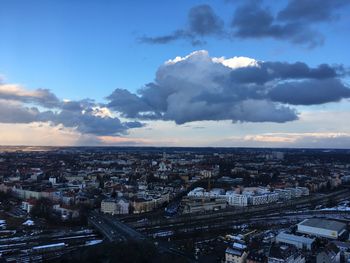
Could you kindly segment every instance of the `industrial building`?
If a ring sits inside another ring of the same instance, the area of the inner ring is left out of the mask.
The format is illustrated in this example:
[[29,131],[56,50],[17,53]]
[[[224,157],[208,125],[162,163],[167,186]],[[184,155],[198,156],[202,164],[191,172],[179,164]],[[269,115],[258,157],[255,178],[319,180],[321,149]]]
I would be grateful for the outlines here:
[[293,245],[298,248],[301,249],[312,250],[312,247],[315,241],[315,238],[311,238],[302,236],[295,235],[286,233],[287,232],[280,232],[276,237],[276,242],[281,243]]
[[182,210],[182,213],[186,214],[187,213],[196,213],[208,211],[214,211],[227,208],[227,202],[225,199],[215,198],[183,198],[181,203],[180,206],[180,210]]
[[348,235],[347,228],[346,230],[347,225],[338,221],[332,220],[320,219],[316,218],[312,218],[310,219],[306,219],[298,224],[297,227],[297,231],[300,233],[306,234],[314,236],[327,238],[332,239],[337,239],[342,238]]

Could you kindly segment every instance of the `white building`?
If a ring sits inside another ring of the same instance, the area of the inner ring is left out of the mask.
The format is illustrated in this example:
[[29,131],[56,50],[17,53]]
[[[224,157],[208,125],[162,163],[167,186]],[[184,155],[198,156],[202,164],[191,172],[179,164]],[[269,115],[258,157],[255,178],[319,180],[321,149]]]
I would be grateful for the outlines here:
[[248,204],[255,205],[259,205],[268,203],[267,202],[268,198],[266,194],[259,194],[255,195],[249,195],[248,198]]
[[30,213],[35,204],[35,201],[30,199],[29,200],[23,201],[22,200],[21,208],[27,212],[28,213]]
[[275,189],[275,192],[279,194],[279,199],[282,200],[289,200],[292,198],[292,194],[291,191],[283,189]]
[[248,205],[248,197],[247,195],[237,194],[231,191],[226,193],[226,198],[228,202],[229,205],[234,206],[239,206],[243,207]]
[[301,195],[303,196],[307,196],[311,193],[309,193],[309,189],[306,187],[296,187],[297,189],[301,191]]
[[293,245],[298,248],[300,249],[304,249],[311,250],[312,248],[313,243],[315,242],[315,238],[310,238],[302,236],[296,236],[298,235],[289,234],[284,232],[280,232],[276,237],[276,242],[281,243]]
[[346,225],[347,224],[332,220],[320,219],[316,218],[312,218],[310,219],[306,219],[298,224],[297,227],[297,231],[300,233],[306,234],[319,237],[323,237],[331,239],[337,239],[345,234],[346,234]]
[[128,214],[129,212],[129,203],[126,199],[122,198],[115,199],[111,198],[107,199],[106,199],[101,202],[101,212],[104,213],[115,215],[116,214]]

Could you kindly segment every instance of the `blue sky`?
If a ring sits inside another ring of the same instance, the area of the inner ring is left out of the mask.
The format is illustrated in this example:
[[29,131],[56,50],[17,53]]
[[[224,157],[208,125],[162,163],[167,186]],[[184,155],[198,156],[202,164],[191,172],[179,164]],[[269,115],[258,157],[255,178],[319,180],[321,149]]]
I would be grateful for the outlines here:
[[[278,14],[296,1],[272,1],[168,1],[104,1],[90,0],[86,1],[2,0],[0,11],[0,70],[4,90],[8,96],[8,85],[17,85],[20,89],[34,92],[38,89],[46,89],[60,100],[80,101],[86,98],[93,100],[97,107],[103,108],[108,101],[104,99],[118,89],[125,89],[134,94],[147,83],[158,83],[156,72],[165,62],[178,56],[183,57],[199,50],[206,50],[211,58],[243,56],[266,62],[303,62],[311,68],[317,68],[319,64],[343,65],[345,72],[350,64],[350,54],[347,50],[350,43],[349,31],[350,17],[346,15],[350,10],[347,1],[332,1],[312,0],[314,9],[310,11],[307,6],[298,9],[301,18],[290,18],[291,8],[285,19],[277,19]],[[263,122],[231,117],[220,118],[211,116],[190,119],[183,124],[173,117],[146,119],[120,110],[121,105],[106,108],[111,111],[114,119],[123,124],[123,128],[118,127],[114,133],[98,132],[76,120],[65,123],[61,116],[53,121],[48,117],[24,121],[2,121],[0,130],[3,134],[2,144],[41,144],[21,133],[26,127],[31,129],[34,137],[53,129],[53,134],[46,143],[57,137],[62,144],[132,144],[213,146],[229,140],[229,146],[235,146],[237,141],[229,139],[255,135],[281,132],[285,134],[295,133],[301,146],[314,146],[306,141],[312,130],[323,138],[336,134],[349,143],[347,128],[326,129],[327,121],[314,123],[314,128],[305,128],[304,119],[294,120],[289,119],[276,124],[275,119],[264,118]],[[332,114],[340,111],[347,116],[350,111],[347,94],[321,103],[292,106],[301,114]],[[214,13],[217,19],[221,21],[220,32],[199,33],[190,29],[189,11],[201,7]],[[310,47],[306,40],[297,41],[286,33],[280,32],[284,27],[276,33],[272,31],[274,24],[300,23],[298,28],[307,29],[322,36],[323,42]],[[257,30],[254,24],[254,34],[247,36],[247,28],[252,20],[243,13],[236,11],[244,7],[250,10],[254,7],[254,15],[263,10],[274,17],[272,28]],[[144,40],[171,35],[178,30],[182,30],[191,37],[181,37],[165,43],[153,43]],[[50,108],[30,99],[20,100],[24,107],[36,107],[42,112],[47,110],[58,112],[63,109],[60,105]],[[273,140],[267,143],[246,140],[248,146],[300,146],[299,144],[274,144]],[[349,75],[336,76],[345,87],[349,87]],[[9,133],[9,129],[18,131],[16,138],[4,136]],[[231,25],[239,15],[244,24]],[[200,140],[192,144],[193,137],[199,133]],[[193,39],[202,41],[198,46],[191,43]],[[178,129],[179,137],[171,132]],[[273,127],[266,130],[260,125]],[[238,29],[246,30],[239,35]],[[193,124],[201,129],[193,129]],[[15,101],[11,96],[11,103]]]

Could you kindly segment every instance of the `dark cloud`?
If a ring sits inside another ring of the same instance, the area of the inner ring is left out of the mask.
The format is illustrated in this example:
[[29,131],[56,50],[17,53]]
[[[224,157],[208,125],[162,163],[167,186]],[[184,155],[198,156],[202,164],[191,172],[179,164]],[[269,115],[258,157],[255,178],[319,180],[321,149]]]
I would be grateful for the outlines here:
[[26,90],[21,87],[17,85],[1,84],[0,82],[0,99],[12,100],[19,101],[26,103],[31,103],[38,104],[44,107],[49,108],[54,108],[60,106],[60,100],[50,90],[46,89],[38,89],[30,91]]
[[195,35],[195,34],[192,33],[188,31],[182,30],[177,30],[171,33],[171,34],[153,37],[145,36],[144,36],[138,39],[141,43],[158,44],[165,44],[182,39],[186,40],[191,42],[193,46],[197,46],[198,45],[203,44],[203,42],[197,39]]
[[223,27],[223,22],[215,13],[212,8],[208,5],[200,5],[194,7],[190,9],[188,16],[189,28],[190,32],[194,33],[194,34],[202,36],[219,34],[222,33]]
[[350,3],[348,0],[309,0],[305,1],[297,0],[291,0],[287,2],[286,6],[281,9],[276,11],[265,5],[263,0],[248,0],[246,1],[235,1],[236,8],[231,23],[231,27],[225,29],[223,20],[217,15],[209,5],[201,5],[191,8],[188,15],[187,27],[173,31],[172,33],[153,37],[146,36],[139,39],[141,42],[155,44],[166,44],[180,39],[188,41],[195,45],[205,44],[204,38],[208,36],[212,36],[231,40],[235,38],[252,39],[272,38],[278,40],[282,40],[305,46],[311,48],[322,45],[325,38],[317,26],[321,23],[330,22],[340,17],[340,9]]
[[262,6],[260,1],[248,1],[245,5],[241,6],[236,9],[232,23],[232,27],[234,30],[234,36],[242,38],[264,38],[269,37],[277,39],[286,40],[299,44],[304,44],[310,47],[314,47],[323,43],[323,36],[318,32],[312,29],[304,23],[293,21],[282,23],[276,20],[270,9]]
[[3,123],[28,123],[33,122],[37,120],[40,113],[38,109],[34,107],[24,107],[20,104],[4,100],[0,100],[0,122]]
[[309,0],[305,1],[297,0],[290,0],[287,6],[278,13],[278,19],[283,20],[289,21],[312,22],[323,22],[332,20],[337,18],[336,11],[337,13],[338,9],[350,3],[348,0]]
[[144,112],[151,111],[153,107],[151,107],[139,97],[136,95],[131,93],[127,90],[123,89],[116,89],[112,94],[107,97],[107,98],[110,102],[108,105],[109,108],[112,108],[117,111],[125,113],[125,117],[133,118],[138,117],[139,112]]
[[178,58],[163,65],[157,71],[155,80],[147,85],[136,94],[123,90],[116,90],[109,98],[108,108],[121,112],[123,116],[144,119],[172,120],[179,124],[195,121],[212,120],[228,120],[245,122],[285,122],[297,119],[297,112],[287,105],[308,105],[339,101],[343,98],[349,97],[350,91],[339,79],[345,74],[342,66],[332,66],[325,64],[315,67],[311,67],[301,62],[294,63],[276,62],[261,62],[246,58],[234,58],[226,60],[222,58],[211,58],[206,51],[197,51],[183,58]]
[[188,24],[186,28],[176,30],[170,34],[159,36],[152,37],[146,36],[140,38],[139,41],[141,42],[153,44],[166,44],[178,40],[183,39],[191,42],[191,44],[195,46],[200,45],[205,43],[201,38],[205,36],[216,35],[218,36],[224,33],[223,26],[223,21],[217,16],[212,8],[208,5],[198,5],[190,9],[188,15]]
[[239,68],[231,72],[230,76],[235,82],[244,83],[248,83],[263,84],[269,81],[281,79],[281,80],[292,79],[304,79],[308,78],[313,79],[326,79],[331,78],[340,77],[346,74],[345,69],[341,66],[331,66],[326,64],[322,64],[315,68],[311,68],[306,64],[302,62],[291,63],[281,62],[260,62],[258,67],[251,67]]
[[96,115],[93,109],[87,107],[83,112],[79,111],[63,110],[58,113],[48,112],[45,113],[40,116],[40,121],[48,121],[56,125],[61,124],[68,127],[76,128],[79,132],[84,133],[98,135],[116,135],[125,134],[129,128],[133,128],[142,127],[141,123],[137,122],[130,123],[128,122],[122,122],[116,117],[111,117],[107,116],[103,117]]
[[[143,126],[138,122],[121,122],[119,118],[106,115],[101,109],[101,105],[96,104],[93,100],[86,99],[79,101],[60,101],[51,91],[44,89],[38,89],[33,91],[29,91],[19,86],[6,84],[0,84],[0,123],[21,123],[44,122],[49,122],[55,125],[61,124],[66,127],[73,128],[84,134],[105,135],[116,135],[125,134],[129,129]],[[28,107],[32,104],[35,104],[46,110],[39,110],[38,107]],[[47,110],[53,108],[55,110]]]
[[350,98],[350,89],[343,84],[340,80],[336,79],[326,79],[324,80],[308,80],[297,82],[289,82],[277,85],[270,91],[268,95],[272,100],[280,102],[285,103],[296,105],[308,105],[321,104],[326,103],[331,101],[334,102],[339,101],[344,98]]

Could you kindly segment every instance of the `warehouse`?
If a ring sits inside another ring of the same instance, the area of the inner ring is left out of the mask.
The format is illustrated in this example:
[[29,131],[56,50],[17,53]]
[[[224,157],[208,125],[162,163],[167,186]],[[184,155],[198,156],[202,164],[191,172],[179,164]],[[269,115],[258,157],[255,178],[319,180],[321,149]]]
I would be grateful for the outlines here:
[[319,237],[323,237],[331,239],[337,239],[342,238],[348,235],[346,227],[346,224],[336,221],[323,219],[314,218],[310,219],[306,219],[297,225],[297,231],[300,233],[306,234]]
[[296,236],[298,235],[289,234],[284,232],[280,232],[276,237],[276,242],[281,243],[293,245],[300,249],[304,249],[311,250],[314,242],[315,242],[315,238],[310,238],[302,236]]

